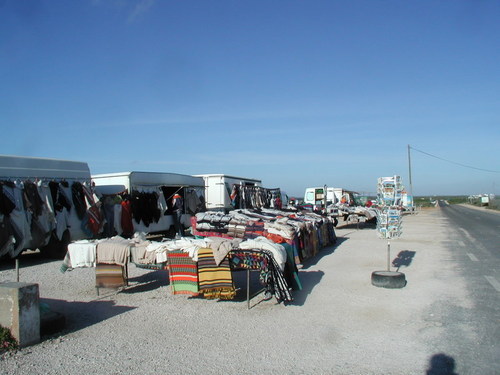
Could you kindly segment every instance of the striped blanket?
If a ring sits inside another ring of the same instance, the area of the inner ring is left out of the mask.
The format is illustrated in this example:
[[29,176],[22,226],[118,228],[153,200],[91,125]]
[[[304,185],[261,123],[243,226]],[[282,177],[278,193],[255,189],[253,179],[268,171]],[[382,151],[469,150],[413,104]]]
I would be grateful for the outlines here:
[[169,278],[172,294],[186,294],[194,296],[199,295],[198,284],[198,277],[197,264],[192,259],[187,252],[180,250],[173,250],[171,251],[167,251],[167,261],[169,274]]
[[200,248],[198,251],[198,273],[200,292],[208,299],[232,299],[236,296],[236,291],[233,283],[229,260],[227,256],[217,267],[214,257],[212,249],[208,248]]
[[120,265],[114,264],[101,264],[97,263],[95,268],[96,282],[96,287],[111,288],[117,288],[128,285],[127,283],[125,271],[125,267]]

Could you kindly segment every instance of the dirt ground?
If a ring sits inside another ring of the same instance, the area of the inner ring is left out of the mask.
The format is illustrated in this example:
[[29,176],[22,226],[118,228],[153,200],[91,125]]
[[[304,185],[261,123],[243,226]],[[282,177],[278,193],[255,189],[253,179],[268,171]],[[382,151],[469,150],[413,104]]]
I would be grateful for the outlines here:
[[[277,304],[275,300],[261,301],[260,296],[254,297],[248,310],[244,295],[245,281],[240,274],[235,283],[242,289],[237,300],[224,302],[171,295],[168,284],[166,271],[151,271],[129,266],[130,286],[123,291],[104,290],[96,297],[94,269],[77,269],[62,274],[59,270],[61,262],[32,259],[21,262],[20,281],[38,283],[42,301],[67,317],[66,329],[57,335],[45,337],[40,344],[5,354],[0,361],[0,374],[157,374],[161,372],[172,374],[371,374],[432,374],[441,359],[455,361],[455,372],[460,373],[460,359],[450,353],[446,336],[448,307],[472,309],[464,281],[449,261],[447,226],[439,208],[431,208],[403,218],[403,237],[390,242],[391,270],[404,272],[408,285],[399,289],[386,289],[371,285],[371,272],[387,268],[387,241],[379,239],[374,226],[353,224],[336,229],[338,240],[336,245],[322,250],[318,256],[304,264],[300,271],[303,290],[294,292],[294,302],[287,305]],[[3,265],[0,269],[0,282],[15,279],[14,268]],[[474,336],[465,327],[464,334]]]

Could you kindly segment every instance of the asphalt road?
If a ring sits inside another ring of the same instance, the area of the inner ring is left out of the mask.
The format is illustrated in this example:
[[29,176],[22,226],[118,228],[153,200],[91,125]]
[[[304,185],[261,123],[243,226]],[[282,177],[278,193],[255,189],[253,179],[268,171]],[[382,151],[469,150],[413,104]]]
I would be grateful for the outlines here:
[[[452,330],[448,340],[455,353],[460,353],[460,360],[470,374],[498,373],[500,357],[500,213],[457,205],[447,205],[440,201],[443,217],[448,220],[450,240],[447,245],[451,247],[452,260],[466,281],[467,288],[474,305],[472,309],[453,310],[448,312],[450,320],[464,323],[464,325],[457,324],[456,329]],[[473,331],[467,333],[466,326]]]

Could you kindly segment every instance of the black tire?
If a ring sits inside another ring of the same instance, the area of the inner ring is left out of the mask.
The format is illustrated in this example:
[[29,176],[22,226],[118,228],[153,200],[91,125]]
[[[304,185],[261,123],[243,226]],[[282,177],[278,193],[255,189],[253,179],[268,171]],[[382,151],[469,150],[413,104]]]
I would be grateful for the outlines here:
[[373,271],[371,277],[372,285],[379,287],[395,289],[396,288],[402,288],[407,285],[405,274],[400,272],[390,271]]

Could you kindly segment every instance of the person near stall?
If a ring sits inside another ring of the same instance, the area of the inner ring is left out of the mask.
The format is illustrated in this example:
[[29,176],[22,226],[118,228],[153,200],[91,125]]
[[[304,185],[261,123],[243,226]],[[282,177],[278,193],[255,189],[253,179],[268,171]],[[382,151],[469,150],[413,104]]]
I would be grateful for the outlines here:
[[180,194],[176,193],[175,193],[172,198],[172,206],[174,226],[176,234],[176,238],[177,236],[181,237],[184,237],[184,231],[182,222],[183,200]]
[[282,208],[282,202],[280,197],[278,195],[275,199],[274,205],[277,210],[281,210]]

